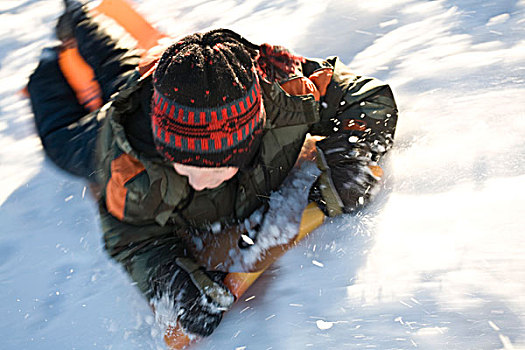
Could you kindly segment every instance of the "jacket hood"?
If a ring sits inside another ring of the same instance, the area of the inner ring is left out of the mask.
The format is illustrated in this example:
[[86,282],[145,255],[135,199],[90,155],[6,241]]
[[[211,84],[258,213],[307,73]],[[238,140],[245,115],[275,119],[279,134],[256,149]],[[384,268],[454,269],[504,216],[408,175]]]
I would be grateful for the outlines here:
[[113,104],[115,109],[111,115],[111,120],[112,126],[115,131],[115,137],[116,141],[124,152],[128,153],[138,159],[145,158],[159,162],[166,162],[157,151],[153,139],[151,121],[150,117],[151,111],[151,99],[153,92],[151,77],[140,78],[138,74],[134,74],[117,96]]

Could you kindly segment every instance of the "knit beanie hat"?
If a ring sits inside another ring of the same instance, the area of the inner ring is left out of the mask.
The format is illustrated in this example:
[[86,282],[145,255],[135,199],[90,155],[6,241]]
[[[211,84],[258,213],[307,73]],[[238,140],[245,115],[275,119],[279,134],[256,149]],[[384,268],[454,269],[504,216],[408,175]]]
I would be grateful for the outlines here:
[[[196,33],[188,36],[166,49],[158,63],[153,75],[152,122],[153,137],[158,152],[167,160],[171,162],[204,167],[243,166],[248,164],[259,146],[265,119],[259,76],[266,77],[257,61],[262,60],[260,53],[262,46],[256,46],[232,31],[225,29],[219,29],[202,34]],[[290,70],[294,63],[294,56],[291,56],[284,60],[284,70]],[[282,55],[279,49],[276,54],[277,59]],[[265,55],[265,63],[270,55]]]

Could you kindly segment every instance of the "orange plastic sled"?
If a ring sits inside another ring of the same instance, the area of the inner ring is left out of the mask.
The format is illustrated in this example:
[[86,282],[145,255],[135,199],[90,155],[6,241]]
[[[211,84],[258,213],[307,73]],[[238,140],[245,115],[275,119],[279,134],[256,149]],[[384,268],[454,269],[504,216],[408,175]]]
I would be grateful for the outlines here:
[[130,3],[125,0],[103,0],[98,6],[93,9],[93,13],[100,13],[112,18],[128,32],[131,36],[137,40],[139,48],[147,50],[157,45],[159,41],[166,36],[155,28],[148,22],[144,18],[144,17],[134,10]]

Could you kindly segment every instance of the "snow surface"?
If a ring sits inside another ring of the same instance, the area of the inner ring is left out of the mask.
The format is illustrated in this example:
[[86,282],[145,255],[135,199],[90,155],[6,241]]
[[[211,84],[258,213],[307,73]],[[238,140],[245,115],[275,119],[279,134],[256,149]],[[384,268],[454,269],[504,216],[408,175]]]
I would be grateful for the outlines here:
[[[299,0],[199,1],[141,0],[137,7],[163,30],[175,36],[217,27],[231,27],[253,41],[283,44],[310,58],[338,55],[357,72],[387,80],[395,91],[400,112],[396,144],[385,164],[387,177],[380,195],[370,208],[355,217],[345,216],[330,221],[287,254],[264,275],[231,310],[213,335],[193,348],[199,349],[525,349],[525,123],[525,0],[367,0]],[[53,26],[62,6],[57,0],[0,0],[0,341],[0,349],[163,349],[163,344],[149,308],[121,268],[107,257],[102,246],[95,206],[83,182],[62,173],[45,160],[33,128],[29,103],[19,93],[36,64],[42,48],[51,43]]]

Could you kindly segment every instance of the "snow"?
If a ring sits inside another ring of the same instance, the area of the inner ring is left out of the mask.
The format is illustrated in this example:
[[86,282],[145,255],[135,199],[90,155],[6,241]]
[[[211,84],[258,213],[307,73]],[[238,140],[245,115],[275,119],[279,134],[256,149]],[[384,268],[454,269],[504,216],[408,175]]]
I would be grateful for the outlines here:
[[[384,163],[386,180],[374,203],[364,212],[331,220],[275,263],[227,314],[216,332],[194,349],[525,349],[525,239],[523,235],[525,196],[525,0],[417,0],[322,1],[305,0],[195,1],[141,0],[137,7],[162,29],[175,36],[218,27],[230,27],[251,40],[285,45],[309,57],[337,55],[358,73],[379,77],[392,85],[401,111],[395,145]],[[56,169],[44,158],[32,124],[29,102],[18,93],[35,67],[42,47],[51,44],[53,25],[61,10],[60,2],[50,0],[0,1],[0,312],[1,349],[160,349],[164,346],[150,309],[122,269],[104,254],[96,207],[84,183]]]
[[[253,235],[257,240],[247,249],[241,250],[240,255],[232,257],[234,263],[230,271],[252,271],[251,269],[257,262],[263,253],[269,250],[270,248],[290,242],[297,234],[303,209],[308,205],[308,190],[320,172],[313,162],[308,161],[292,171],[290,175],[282,185],[280,190],[275,192],[270,196],[268,213],[262,215],[259,209],[251,215],[248,221],[261,224],[260,230]],[[244,241],[251,240],[249,236],[243,236]],[[245,225],[245,227],[251,227],[251,225]],[[250,229],[247,233],[252,233]]]

